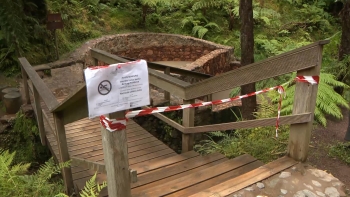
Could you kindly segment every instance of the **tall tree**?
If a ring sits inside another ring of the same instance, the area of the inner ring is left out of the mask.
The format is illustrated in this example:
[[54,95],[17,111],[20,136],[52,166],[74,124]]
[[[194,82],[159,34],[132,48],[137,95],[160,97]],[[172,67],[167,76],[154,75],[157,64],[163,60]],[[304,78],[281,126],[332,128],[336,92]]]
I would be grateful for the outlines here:
[[[346,56],[350,56],[350,0],[344,0],[343,3],[343,8],[340,13],[341,22],[342,26],[342,33],[340,46],[339,51],[339,60],[342,61],[345,57]],[[347,133],[345,137],[345,139],[350,141],[350,118],[349,116],[349,120]],[[347,65],[348,69],[348,73],[349,73],[350,65],[348,62]],[[341,75],[342,79],[343,81],[345,76],[342,77]],[[349,76],[346,78],[350,78]]]
[[[241,66],[245,66],[250,64],[254,62],[254,41],[253,26],[254,28],[253,21],[253,7],[252,0],[240,0],[239,14],[241,19],[241,41]],[[242,100],[242,115],[244,119],[254,119],[253,113],[256,109],[256,96],[251,96]],[[250,84],[246,84],[241,87],[241,94],[245,94],[257,91],[255,88],[255,83]]]

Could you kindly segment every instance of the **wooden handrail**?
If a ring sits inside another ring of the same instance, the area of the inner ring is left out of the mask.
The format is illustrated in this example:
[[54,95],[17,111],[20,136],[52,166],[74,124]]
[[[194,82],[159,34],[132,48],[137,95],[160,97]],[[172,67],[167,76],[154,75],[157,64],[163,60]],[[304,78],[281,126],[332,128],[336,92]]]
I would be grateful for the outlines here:
[[20,57],[19,60],[22,67],[25,71],[32,82],[33,86],[35,87],[39,94],[42,99],[48,108],[50,110],[57,106],[58,104],[58,102],[56,98],[51,91],[43,81],[30,64],[25,57]]
[[[274,126],[276,123],[276,118],[267,118],[263,119],[260,119],[244,121],[218,124],[208,125],[193,127],[187,127],[183,129],[184,134],[185,133],[198,133],[215,131],[219,131],[236,129],[251,128],[269,126]],[[295,124],[309,122],[312,120],[312,114],[310,113],[306,113],[302,114],[285,116],[281,116],[280,119],[279,123],[280,125],[291,124]]]
[[[206,79],[212,77],[212,76],[207,74],[191,71],[184,69],[179,68],[165,65],[151,62],[147,62],[148,67],[154,70],[163,71],[167,68],[170,68],[170,72],[176,74],[193,77],[199,79]],[[94,48],[94,49],[89,50],[91,51],[91,56],[106,63],[111,64],[116,63],[116,61],[121,63],[130,61],[134,61],[135,59],[124,57],[119,57],[121,56],[114,55],[105,51]]]
[[205,80],[199,82],[186,87],[185,99],[191,99],[230,89],[251,83],[274,77],[290,73],[296,71],[314,67],[318,65],[318,59],[320,51],[317,49],[330,42],[327,40],[319,41],[314,43],[279,55],[239,68]]

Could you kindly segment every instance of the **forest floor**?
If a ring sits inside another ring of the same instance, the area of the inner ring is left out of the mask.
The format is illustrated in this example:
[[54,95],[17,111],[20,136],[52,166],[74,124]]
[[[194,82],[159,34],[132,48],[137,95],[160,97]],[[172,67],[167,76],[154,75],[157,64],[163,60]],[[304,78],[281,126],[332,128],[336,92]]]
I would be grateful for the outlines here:
[[337,120],[333,118],[328,118],[327,127],[319,127],[313,130],[310,146],[310,153],[308,158],[308,162],[315,167],[319,169],[324,170],[330,173],[341,181],[346,185],[347,189],[350,189],[350,165],[348,165],[340,159],[329,156],[329,147],[343,141],[347,130],[349,118],[349,110],[345,109],[342,110],[343,116],[343,120]]

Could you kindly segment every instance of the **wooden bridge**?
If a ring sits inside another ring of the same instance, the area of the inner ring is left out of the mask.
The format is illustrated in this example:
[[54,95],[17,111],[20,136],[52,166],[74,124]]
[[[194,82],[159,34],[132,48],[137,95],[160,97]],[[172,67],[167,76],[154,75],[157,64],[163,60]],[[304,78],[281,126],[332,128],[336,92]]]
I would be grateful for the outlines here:
[[[100,127],[98,119],[88,119],[86,89],[85,84],[66,98],[56,98],[37,74],[34,69],[25,58],[20,58],[26,99],[28,104],[32,103],[36,114],[42,144],[48,146],[57,162],[62,162],[72,160],[72,167],[62,169],[63,177],[67,193],[80,190],[97,170],[97,181],[108,180],[108,188],[101,193],[102,196],[122,197],[135,196],[225,196],[264,179],[294,165],[300,161],[305,161],[307,156],[314,114],[317,91],[317,86],[301,83],[296,84],[294,107],[292,116],[281,116],[280,124],[291,124],[289,142],[286,156],[265,165],[261,162],[249,155],[243,155],[233,159],[228,159],[218,153],[202,156],[192,150],[193,146],[193,134],[196,133],[243,128],[251,128],[263,126],[270,126],[275,124],[275,118],[262,119],[194,127],[194,109],[183,110],[182,126],[161,114],[153,115],[176,129],[182,132],[182,154],[176,153],[133,121],[129,121],[126,130],[111,133]],[[296,71],[298,75],[319,75],[322,57],[322,47],[329,41],[320,41],[313,44],[213,77],[203,74],[152,63],[148,63],[150,84],[167,91],[164,98],[170,100],[170,94],[183,98],[184,103],[194,103],[194,98],[207,97],[208,100],[221,92],[236,87]],[[122,58],[97,49],[91,49],[91,55],[96,66],[99,61],[110,64],[129,61]],[[199,83],[191,84],[168,75],[171,73],[188,76],[200,79]],[[124,117],[124,112],[119,112],[108,115],[112,118]]]

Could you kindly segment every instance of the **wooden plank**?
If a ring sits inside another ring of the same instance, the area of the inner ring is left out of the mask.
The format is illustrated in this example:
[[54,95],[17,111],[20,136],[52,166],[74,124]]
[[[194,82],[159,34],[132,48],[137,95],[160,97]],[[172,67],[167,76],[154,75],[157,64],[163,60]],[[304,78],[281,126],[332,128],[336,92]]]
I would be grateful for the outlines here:
[[21,72],[23,84],[25,95],[26,104],[30,104],[29,88],[28,85],[28,78],[27,74],[22,66],[20,66],[21,70]]
[[206,189],[212,187],[212,186],[225,181],[246,173],[255,169],[263,165],[264,165],[264,163],[260,161],[255,161],[246,165],[223,174],[205,181],[200,183],[184,189],[180,191],[179,191],[166,196],[169,197],[188,196],[189,196],[198,192]]
[[[70,160],[66,138],[65,131],[62,114],[58,113],[54,113],[54,118],[57,135],[57,138],[59,150],[60,160],[61,162],[65,162]],[[63,178],[65,186],[66,191],[70,194],[72,193],[74,188],[72,175],[70,166],[62,169]]]
[[[262,127],[267,126],[274,126],[276,123],[276,118],[263,118],[265,119],[260,119],[244,121],[226,123],[209,125],[193,127],[189,127],[185,128],[184,129],[183,133],[197,133],[215,131],[221,130],[220,131],[235,129],[250,128]],[[286,116],[281,116],[280,118],[279,125],[292,124],[296,124],[310,122],[312,119],[312,114],[310,113],[300,113],[302,114],[298,114]]]
[[149,75],[149,83],[153,85],[164,90],[167,90],[171,95],[175,95],[181,97],[181,98],[185,98],[185,88],[189,86],[190,84],[191,83],[185,82],[174,77],[169,76],[165,74],[161,73],[151,69],[148,69]]
[[[192,174],[200,171],[205,169],[219,164],[227,161],[228,160],[227,158],[223,158],[206,164],[192,169],[190,169],[187,171],[180,173],[174,175],[166,178],[155,181],[148,184],[133,188],[132,190],[132,194],[136,193],[140,193],[140,191],[154,187],[155,187],[162,184],[172,180],[180,178],[189,174]],[[146,172],[148,173],[152,173],[152,171],[150,172]]]
[[193,151],[191,151],[183,154],[174,156],[175,157],[170,157],[166,159],[162,158],[155,159],[143,162],[133,165],[131,165],[131,168],[137,171],[139,175],[145,172],[161,168],[162,167],[173,164],[198,156],[199,154]]
[[[163,150],[152,152],[149,153],[138,157],[130,158],[129,160],[129,164],[132,165],[146,161],[152,159],[161,157],[165,155],[174,154],[175,152],[173,150],[169,149],[163,149]],[[98,162],[102,162],[105,161],[102,157],[99,161],[96,157],[96,161]]]
[[[148,143],[144,143],[136,146],[130,147],[129,143],[128,145],[128,152],[129,154],[145,149],[151,148],[155,146],[164,145],[163,143],[158,140],[154,139],[153,141],[149,141]],[[102,144],[97,146],[95,146],[93,151],[89,151],[84,153],[76,154],[75,155],[80,157],[81,158],[88,158],[94,156],[102,155],[103,153],[102,148]]]
[[[130,178],[128,154],[128,150],[126,133],[126,129],[121,130],[119,131],[111,132],[107,130],[101,126],[102,140],[104,158],[106,171],[107,172],[108,192],[109,196],[118,197],[131,197]],[[125,118],[125,111],[120,111],[109,115],[109,118],[115,119],[116,118]]]
[[[164,99],[170,102],[171,96],[169,92],[165,90],[164,91]],[[164,71],[164,74],[169,75],[170,75],[170,67],[166,67]]]
[[46,139],[45,141],[46,135],[44,125],[42,112],[40,98],[39,94],[36,88],[34,87],[33,91],[34,95],[34,105],[37,123],[38,123],[39,134],[41,142],[42,145],[46,145]]
[[42,99],[45,103],[48,108],[51,109],[57,106],[59,104],[58,103],[55,96],[54,96],[50,90],[43,81],[30,64],[27,60],[26,58],[22,57],[20,58],[19,59],[20,63],[35,87],[40,94],[40,95]]
[[225,173],[245,165],[252,162],[256,161],[256,159],[249,155],[243,155],[227,161],[211,167],[205,169],[198,172],[186,175],[174,180],[168,181],[164,183],[159,185],[142,191],[143,192],[133,194],[134,197],[141,196],[163,196],[180,190],[191,186],[204,181],[211,178]]
[[192,158],[181,162],[179,162],[174,165],[167,166],[146,174],[139,176],[139,181],[136,183],[132,184],[132,188],[138,187],[146,184],[166,178],[180,173],[189,171],[190,170],[209,163],[225,158],[226,157],[221,154],[216,153],[218,154],[213,154],[201,157],[202,156]]
[[[130,165],[135,163],[136,162],[144,161],[149,159],[154,158],[167,154],[173,153],[174,151],[167,147],[156,147],[158,146],[147,149],[145,150],[147,151],[143,151],[143,154],[139,155],[141,153],[138,153],[139,151],[128,154],[129,162]],[[90,159],[88,160],[102,162],[104,158],[103,154],[99,155],[97,155],[86,158],[84,159]]]
[[219,92],[237,87],[254,82],[289,73],[299,70],[304,69],[315,67],[318,63],[318,50],[320,46],[326,44],[328,41],[321,41],[308,45],[270,58],[224,73],[218,76],[212,77],[186,87],[186,91],[184,99],[188,100],[214,93]]
[[171,119],[160,113],[156,113],[152,115],[154,116],[166,123],[176,129],[182,132],[185,130],[185,127],[176,122]]
[[[186,108],[188,109],[183,109],[182,121],[185,128],[186,130],[186,127],[193,127],[194,125],[194,115],[195,109],[193,108]],[[184,133],[183,131],[182,136],[182,153],[185,152],[192,150],[193,150],[194,140],[194,135],[192,134]],[[193,100],[183,100],[183,103],[186,104],[190,104],[196,102]]]
[[206,197],[211,196],[215,197],[222,196],[226,196],[231,194],[257,182],[261,181],[279,172],[296,164],[298,162],[288,157],[283,157],[258,168],[249,172],[234,178],[216,185],[207,189],[190,196],[193,197]]
[[[294,98],[293,106],[293,110],[292,114],[298,114],[307,112],[311,112],[311,120],[305,123],[299,124],[291,124],[290,130],[289,141],[287,151],[287,155],[298,161],[306,161],[308,154],[309,146],[313,124],[314,114],[316,104],[318,85],[313,85],[306,83],[300,82],[296,83]],[[319,76],[322,62],[322,47],[320,46],[317,51],[318,56],[316,57],[317,61],[317,66],[309,69],[301,70],[297,71],[297,76]]]

